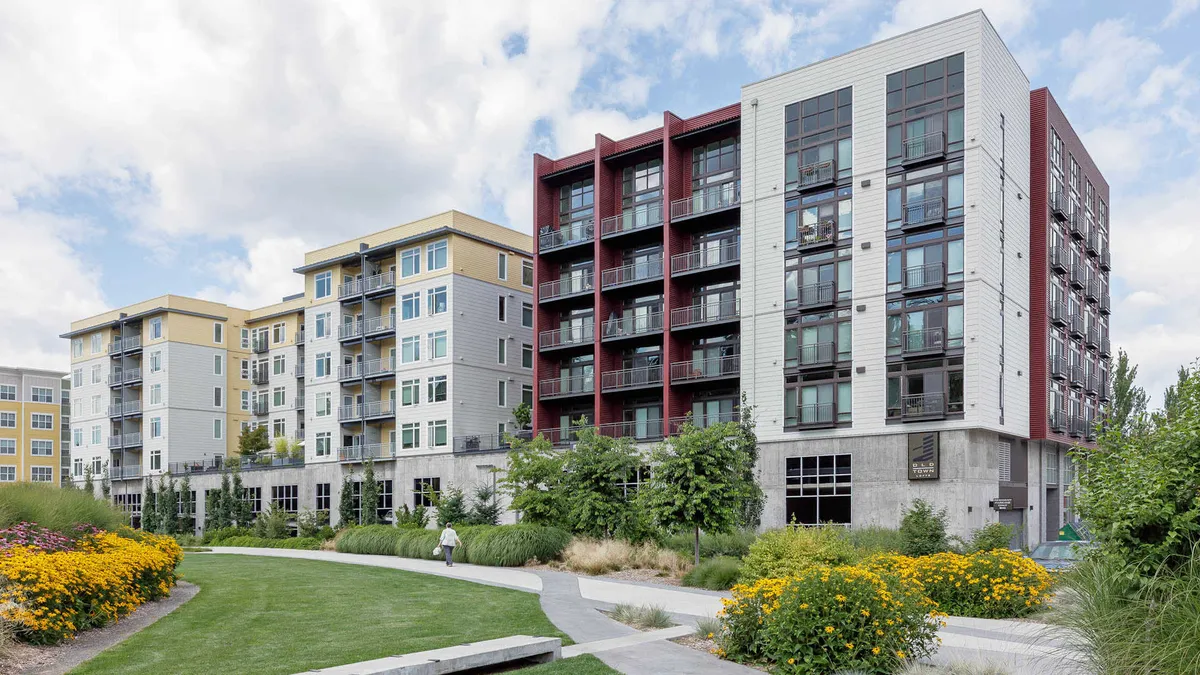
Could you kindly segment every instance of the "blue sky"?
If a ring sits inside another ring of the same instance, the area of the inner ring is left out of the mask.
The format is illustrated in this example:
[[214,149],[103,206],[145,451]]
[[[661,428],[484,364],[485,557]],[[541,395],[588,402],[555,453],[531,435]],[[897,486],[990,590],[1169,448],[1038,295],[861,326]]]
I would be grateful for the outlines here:
[[978,7],[984,8],[1035,86],[1049,85],[1113,186],[1113,340],[1141,364],[1142,382],[1156,397],[1179,365],[1200,356],[1200,277],[1190,269],[1199,255],[1196,139],[1200,139],[1194,37],[1200,26],[1200,0],[1146,2],[879,0],[662,0],[574,3],[508,0],[499,2],[393,3],[122,3],[120,12],[89,4],[18,2],[0,5],[0,97],[0,275],[12,292],[0,302],[0,362],[65,368],[67,349],[57,337],[71,320],[168,291],[244,306],[262,304],[299,289],[300,279],[289,273],[303,251],[449,208],[460,208],[528,232],[531,152],[559,155],[589,147],[596,131],[617,138],[657,125],[665,108],[685,117],[736,101],[742,84]]

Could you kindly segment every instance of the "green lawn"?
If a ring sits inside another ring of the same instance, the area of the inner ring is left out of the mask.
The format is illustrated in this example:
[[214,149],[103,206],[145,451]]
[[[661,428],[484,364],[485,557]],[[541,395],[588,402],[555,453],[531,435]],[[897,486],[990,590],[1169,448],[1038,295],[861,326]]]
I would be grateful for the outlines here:
[[589,654],[579,656],[550,663],[526,668],[516,671],[511,675],[619,675],[619,672],[607,666],[596,657]]
[[185,579],[202,587],[199,594],[174,612],[76,669],[73,673],[172,674],[176,675],[223,673],[290,674],[313,669],[521,634],[567,638],[543,615],[535,594],[389,569],[314,561],[232,555],[188,554],[178,570]]

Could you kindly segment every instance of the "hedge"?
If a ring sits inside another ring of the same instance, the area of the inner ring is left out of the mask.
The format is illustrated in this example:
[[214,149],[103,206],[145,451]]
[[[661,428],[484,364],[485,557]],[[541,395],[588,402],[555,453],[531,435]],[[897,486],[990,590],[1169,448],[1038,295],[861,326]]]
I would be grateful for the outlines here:
[[[544,562],[558,558],[570,540],[570,534],[558,528],[529,525],[466,526],[456,531],[463,544],[454,549],[454,561],[491,566],[519,566],[533,560]],[[336,548],[339,552],[378,555],[394,555],[400,557],[431,560],[442,559],[432,553],[438,545],[440,532],[434,530],[401,528],[383,525],[348,528],[336,538]]]
[[321,540],[317,538],[302,538],[298,537],[281,539],[268,539],[249,536],[237,536],[212,542],[206,545],[213,547],[243,547],[312,550],[320,550]]

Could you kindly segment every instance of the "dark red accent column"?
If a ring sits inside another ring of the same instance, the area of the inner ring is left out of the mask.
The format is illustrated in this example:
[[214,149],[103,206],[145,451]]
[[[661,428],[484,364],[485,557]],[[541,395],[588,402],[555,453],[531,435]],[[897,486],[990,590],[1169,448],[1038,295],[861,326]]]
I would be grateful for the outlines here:
[[664,284],[664,306],[666,331],[664,337],[664,381],[663,409],[666,420],[686,414],[691,406],[691,396],[688,390],[672,386],[670,382],[670,368],[672,363],[691,359],[690,342],[671,331],[670,319],[672,310],[690,305],[688,285],[680,282],[671,274],[671,260],[674,255],[691,251],[690,237],[675,227],[670,218],[670,203],[689,197],[691,192],[691,162],[689,149],[673,141],[673,137],[682,131],[685,122],[668,110],[664,114],[663,139],[664,173],[664,272],[666,277]]
[[602,158],[613,154],[614,142],[601,134],[596,134],[594,168],[595,239],[594,258],[595,315],[596,319],[594,373],[595,371],[594,424],[606,424],[619,421],[619,408],[601,393],[603,374],[621,368],[621,362],[618,351],[602,345],[603,323],[613,315],[620,315],[620,307],[601,291],[603,270],[618,266],[620,258],[619,252],[603,242],[601,235],[601,221],[620,212],[620,177]]
[[533,291],[534,315],[534,338],[535,354],[533,374],[534,399],[533,412],[533,429],[539,432],[547,426],[547,407],[540,396],[540,383],[553,369],[551,360],[540,351],[540,332],[551,328],[556,323],[539,301],[540,285],[556,277],[546,260],[539,255],[539,232],[547,225],[556,226],[557,213],[554,191],[542,181],[541,177],[553,171],[554,161],[540,154],[534,154],[534,178],[533,211],[534,285]]

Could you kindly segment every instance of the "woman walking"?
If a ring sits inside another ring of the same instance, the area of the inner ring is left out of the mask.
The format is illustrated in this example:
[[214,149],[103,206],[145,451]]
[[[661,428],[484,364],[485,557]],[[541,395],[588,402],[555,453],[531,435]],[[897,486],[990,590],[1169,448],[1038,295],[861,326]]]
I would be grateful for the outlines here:
[[444,529],[441,533],[439,540],[439,546],[443,549],[445,556],[445,561],[447,566],[453,566],[452,557],[454,548],[462,543],[453,527],[452,523],[447,522]]

